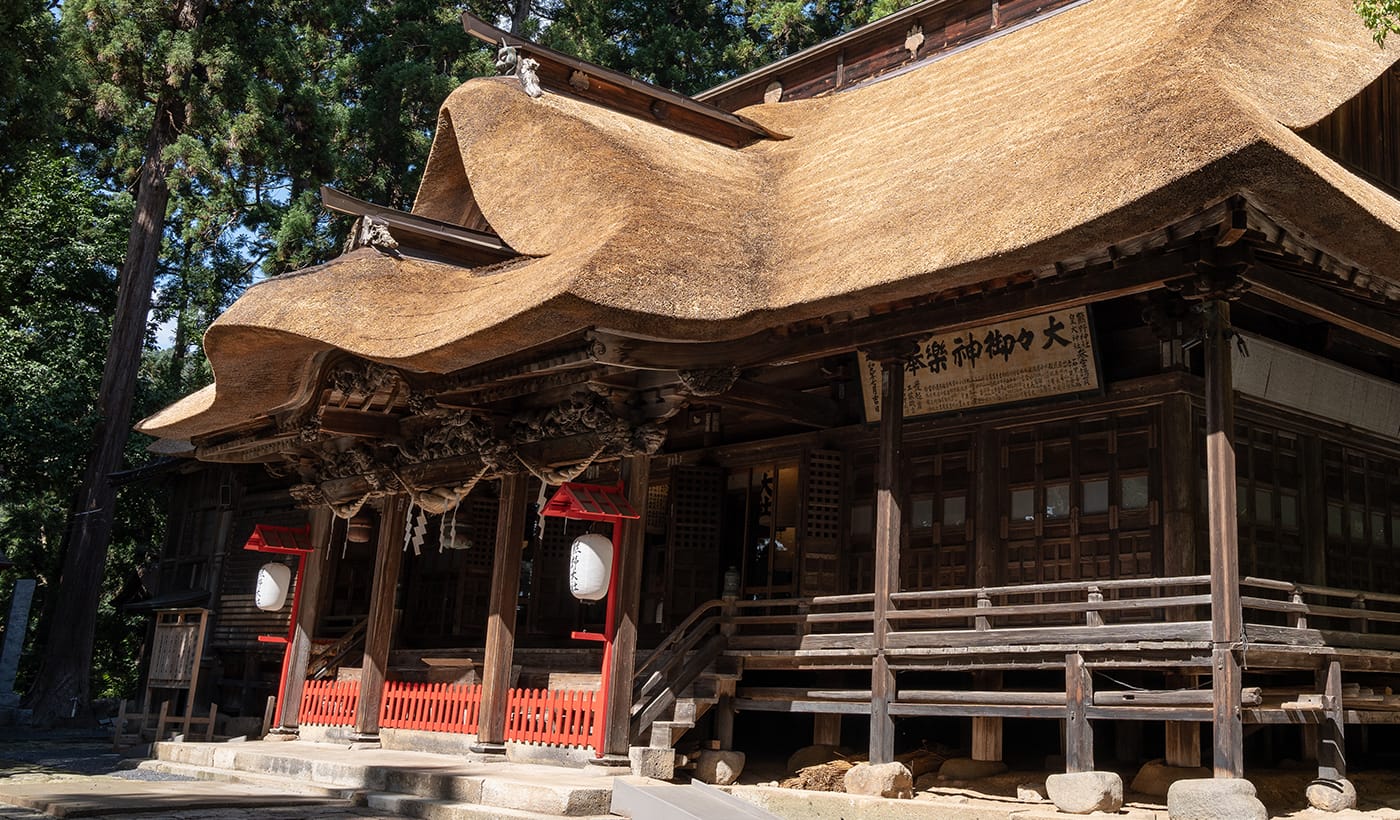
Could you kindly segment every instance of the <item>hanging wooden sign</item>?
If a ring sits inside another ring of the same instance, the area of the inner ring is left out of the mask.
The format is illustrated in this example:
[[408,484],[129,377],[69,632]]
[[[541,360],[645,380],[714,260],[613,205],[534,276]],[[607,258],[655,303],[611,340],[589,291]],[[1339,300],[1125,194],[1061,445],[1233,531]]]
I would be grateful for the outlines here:
[[[904,414],[908,417],[955,412],[974,408],[1016,403],[1040,398],[1098,391],[1102,386],[1087,305],[1015,320],[935,334],[921,344],[918,353],[906,363]],[[881,365],[858,352],[866,420],[872,422],[880,418]]]

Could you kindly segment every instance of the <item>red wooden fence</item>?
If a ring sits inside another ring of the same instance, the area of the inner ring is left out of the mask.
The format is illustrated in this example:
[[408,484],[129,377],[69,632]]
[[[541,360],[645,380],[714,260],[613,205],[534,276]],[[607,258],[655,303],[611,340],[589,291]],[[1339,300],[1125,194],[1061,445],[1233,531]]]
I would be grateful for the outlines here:
[[595,691],[513,689],[508,692],[505,740],[549,745],[592,746],[595,714]]
[[[594,744],[596,693],[592,691],[513,689],[508,692],[505,740],[548,745],[589,747]],[[380,726],[385,727],[449,733],[473,734],[478,731],[481,702],[481,685],[386,681],[380,709]],[[307,680],[298,720],[305,725],[353,726],[359,694],[359,681]]]
[[348,726],[354,725],[355,715],[359,697],[359,682],[355,680],[336,681],[332,680],[306,680],[299,712],[299,723],[307,725]]
[[380,715],[380,726],[385,727],[440,732],[473,734],[478,731],[481,697],[481,685],[386,681]]

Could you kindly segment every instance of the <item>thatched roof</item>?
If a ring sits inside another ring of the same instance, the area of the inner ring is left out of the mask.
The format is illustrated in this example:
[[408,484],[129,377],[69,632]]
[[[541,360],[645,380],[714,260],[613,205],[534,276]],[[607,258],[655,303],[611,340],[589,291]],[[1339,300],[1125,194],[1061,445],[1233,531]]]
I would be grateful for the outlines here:
[[477,205],[486,222],[523,257],[482,271],[398,258],[363,249],[315,269],[255,285],[212,326],[204,341],[219,383],[142,422],[141,430],[163,437],[199,436],[298,402],[317,356],[334,348],[415,371],[455,370],[589,326],[680,341],[731,338],[769,326],[1029,270],[1156,230],[1237,193],[1316,246],[1390,284],[1400,284],[1400,202],[1344,169],[1293,133],[1330,113],[1396,61],[1395,51],[1378,49],[1345,0],[1093,0],[1048,19],[878,83],[829,97],[748,108],[743,115],[791,138],[730,149],[559,94],[532,100],[513,79],[472,80],[447,99],[415,212],[450,222]]

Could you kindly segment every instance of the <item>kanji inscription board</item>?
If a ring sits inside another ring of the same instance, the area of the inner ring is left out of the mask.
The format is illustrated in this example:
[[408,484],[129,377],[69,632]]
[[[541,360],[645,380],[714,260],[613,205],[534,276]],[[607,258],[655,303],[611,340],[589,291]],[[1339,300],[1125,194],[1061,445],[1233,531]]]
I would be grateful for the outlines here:
[[[972,408],[1014,403],[1040,398],[1101,390],[1101,382],[1087,306],[1082,306],[1035,316],[944,333],[936,333],[920,343],[917,353],[905,363],[905,417],[955,412]],[[880,419],[880,364],[858,352],[867,422]]]

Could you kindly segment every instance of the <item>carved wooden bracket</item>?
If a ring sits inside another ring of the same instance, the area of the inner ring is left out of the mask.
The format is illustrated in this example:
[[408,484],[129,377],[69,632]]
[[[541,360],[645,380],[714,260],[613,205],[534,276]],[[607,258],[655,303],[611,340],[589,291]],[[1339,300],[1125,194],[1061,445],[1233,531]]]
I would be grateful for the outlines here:
[[740,369],[732,366],[712,369],[692,369],[680,370],[677,374],[680,384],[680,392],[692,397],[703,398],[716,396],[728,392],[739,378]]
[[871,360],[882,364],[894,362],[906,363],[912,360],[920,353],[924,342],[930,337],[926,334],[916,336],[909,336],[885,340],[858,348]]

